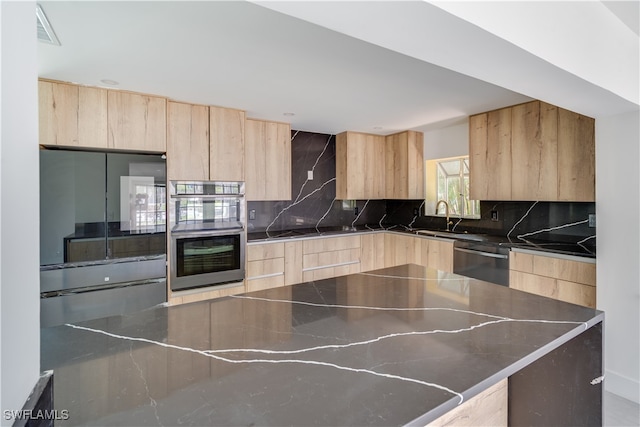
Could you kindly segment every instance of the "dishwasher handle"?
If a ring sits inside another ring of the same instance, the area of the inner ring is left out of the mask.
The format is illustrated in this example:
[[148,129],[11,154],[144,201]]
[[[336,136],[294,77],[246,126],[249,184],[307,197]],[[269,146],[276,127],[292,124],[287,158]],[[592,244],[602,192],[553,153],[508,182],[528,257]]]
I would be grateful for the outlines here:
[[458,251],[472,254],[482,256],[501,259],[508,259],[508,255],[503,254],[499,254],[487,252],[468,249],[462,248],[454,247],[454,251]]

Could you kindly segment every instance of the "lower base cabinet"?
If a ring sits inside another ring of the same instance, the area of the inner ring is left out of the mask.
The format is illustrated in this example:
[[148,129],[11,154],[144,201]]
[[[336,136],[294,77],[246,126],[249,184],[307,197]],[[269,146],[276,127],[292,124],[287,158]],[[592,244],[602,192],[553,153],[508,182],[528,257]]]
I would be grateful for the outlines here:
[[510,255],[510,275],[509,279],[511,288],[567,302],[594,308],[596,307],[596,264],[592,262],[587,262],[521,252],[512,251]]
[[427,425],[431,427],[452,426],[464,427],[481,426],[490,426],[499,427],[508,425],[508,379],[504,379],[445,414]]

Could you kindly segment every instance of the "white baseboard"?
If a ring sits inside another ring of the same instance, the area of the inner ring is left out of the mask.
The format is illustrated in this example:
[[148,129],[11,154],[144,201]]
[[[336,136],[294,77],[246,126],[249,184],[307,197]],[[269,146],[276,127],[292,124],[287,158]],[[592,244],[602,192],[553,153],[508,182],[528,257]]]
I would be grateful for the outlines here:
[[636,403],[640,404],[640,383],[637,379],[633,379],[612,371],[606,369],[605,373],[604,386],[605,390]]

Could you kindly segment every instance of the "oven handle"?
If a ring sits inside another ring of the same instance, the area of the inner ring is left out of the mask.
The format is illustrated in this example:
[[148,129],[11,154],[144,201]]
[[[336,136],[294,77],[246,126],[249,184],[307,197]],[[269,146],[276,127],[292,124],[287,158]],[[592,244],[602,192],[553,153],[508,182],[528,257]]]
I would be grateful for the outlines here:
[[508,259],[508,255],[501,254],[497,254],[493,253],[480,251],[461,248],[454,247],[454,251],[458,251],[472,254],[487,257],[502,259]]
[[244,227],[239,227],[235,228],[230,228],[214,230],[188,231],[172,231],[171,233],[172,239],[188,238],[192,237],[215,236],[230,235],[241,234],[245,234]]

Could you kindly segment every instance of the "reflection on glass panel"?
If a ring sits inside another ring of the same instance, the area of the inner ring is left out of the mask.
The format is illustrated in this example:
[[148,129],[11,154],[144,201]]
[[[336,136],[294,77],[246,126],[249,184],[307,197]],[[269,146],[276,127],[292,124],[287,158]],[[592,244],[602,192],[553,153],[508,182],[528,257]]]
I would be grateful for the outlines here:
[[89,152],[68,150],[42,149],[40,153],[40,264],[44,266],[71,263],[93,262],[116,258],[165,254],[166,250],[165,230],[166,218],[166,196],[165,161],[158,155]]
[[105,212],[105,194],[104,190],[105,172],[105,158],[103,153],[57,150],[40,150],[40,264],[44,265],[101,260],[105,258],[106,248],[104,220]]

